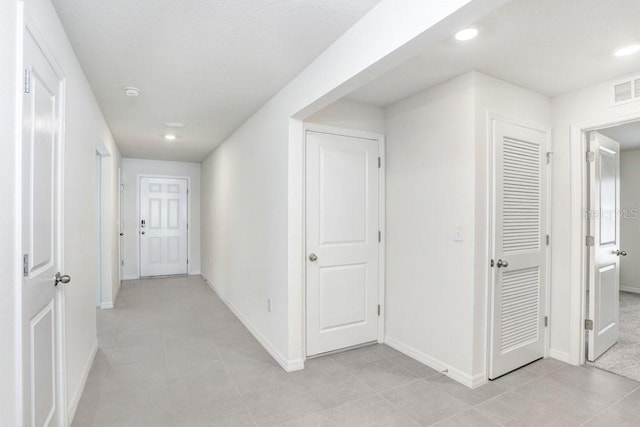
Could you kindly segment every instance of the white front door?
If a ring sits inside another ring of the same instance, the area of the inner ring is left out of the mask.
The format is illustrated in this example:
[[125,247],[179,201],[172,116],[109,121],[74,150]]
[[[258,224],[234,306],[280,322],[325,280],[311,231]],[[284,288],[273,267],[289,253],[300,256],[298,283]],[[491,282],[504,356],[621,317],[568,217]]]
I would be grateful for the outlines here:
[[59,407],[63,380],[58,373],[63,343],[60,339],[59,303],[61,287],[56,280],[56,275],[61,268],[62,222],[60,195],[61,181],[60,156],[62,106],[62,79],[37,42],[29,27],[25,27],[24,46],[25,87],[23,97],[22,126],[22,242],[23,264],[22,304],[23,377],[24,426],[58,426],[65,411]]
[[307,157],[306,162],[306,220],[307,276],[306,304],[307,324],[307,356],[313,355],[377,340],[378,333],[379,239],[379,141],[355,137],[307,131],[306,136]]
[[547,193],[547,133],[499,120],[493,120],[494,152],[494,211],[493,215],[494,247],[491,318],[489,378],[493,379],[540,358],[544,357],[545,327],[545,296],[547,244],[547,213],[546,209]]
[[142,277],[187,274],[188,270],[188,242],[187,179],[182,179],[142,177],[140,181],[140,273]]
[[588,360],[594,361],[619,340],[619,297],[620,255],[625,254],[620,249],[620,223],[619,219],[620,199],[620,143],[596,132],[590,132],[590,151],[594,153],[594,161],[590,163],[590,209],[592,213],[590,227],[594,245],[590,250],[590,271],[588,307],[588,317],[592,324],[588,329]]

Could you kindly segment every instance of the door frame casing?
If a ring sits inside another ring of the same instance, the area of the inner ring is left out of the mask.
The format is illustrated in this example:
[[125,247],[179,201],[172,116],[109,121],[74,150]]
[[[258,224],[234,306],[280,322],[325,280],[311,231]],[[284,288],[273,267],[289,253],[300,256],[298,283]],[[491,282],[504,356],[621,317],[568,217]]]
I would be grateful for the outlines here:
[[306,169],[307,149],[307,140],[306,135],[308,131],[350,137],[377,140],[379,145],[379,156],[381,160],[378,177],[378,203],[379,229],[383,237],[378,246],[379,263],[378,268],[379,279],[378,284],[378,302],[380,306],[380,314],[378,318],[378,326],[377,343],[384,343],[385,333],[385,296],[386,238],[386,222],[385,218],[386,208],[386,179],[385,136],[379,133],[304,122],[302,129],[302,175],[303,179],[302,186],[302,257],[300,261],[303,265],[302,276],[302,330],[303,360],[307,360],[307,344],[306,340],[307,322],[307,312],[306,308],[307,296],[307,265],[306,258],[307,254],[306,237],[307,233],[306,220],[306,185],[307,173]]
[[[488,159],[487,172],[487,253],[490,258],[486,260],[487,264],[494,257],[495,245],[495,211],[496,195],[494,190],[496,177],[495,169],[495,142],[494,121],[502,121],[514,125],[523,127],[546,134],[546,152],[552,153],[552,129],[545,126],[516,119],[487,110],[486,118]],[[545,263],[546,261],[544,311],[549,320],[548,326],[544,328],[544,358],[548,358],[550,354],[550,333],[551,321],[550,317],[551,291],[551,266],[553,242],[552,225],[552,199],[551,194],[552,186],[553,158],[553,154],[544,174],[546,181],[547,188],[546,197],[546,224],[547,234],[551,236],[549,245],[546,246]],[[496,269],[488,266],[486,276],[485,305],[486,309],[485,326],[484,382],[488,381],[489,377],[491,358],[491,335],[493,304],[493,289],[495,281]]]
[[[47,43],[46,38],[40,31],[35,21],[29,13],[24,1],[18,1],[17,38],[17,65],[19,80],[17,84],[22,88],[24,67],[24,44],[26,33],[30,33],[59,79],[59,98],[58,102],[59,114],[57,127],[59,133],[54,155],[57,160],[56,178],[58,182],[56,193],[57,202],[55,208],[58,218],[57,231],[57,258],[56,263],[61,272],[65,272],[64,235],[65,159],[66,87],[66,76]],[[59,286],[56,291],[54,299],[55,321],[57,326],[54,331],[56,367],[56,396],[55,400],[58,424],[67,426],[68,414],[72,409],[73,402],[67,407],[66,345],[65,286]],[[16,134],[16,174],[17,178],[16,199],[16,230],[22,230],[22,209],[23,173],[23,140],[22,136],[23,116],[23,91],[20,90],[16,102],[16,125],[18,130]],[[22,331],[27,325],[22,324],[22,301],[20,291],[18,295],[17,307],[19,311],[17,320],[20,333],[16,351],[18,363],[16,367],[19,371],[19,385],[18,389],[20,406],[18,416],[23,420],[25,408],[24,393],[24,376]],[[22,260],[22,231],[16,242],[17,250]],[[23,278],[20,270],[18,283],[22,284]]]
[[113,275],[112,268],[113,262],[111,248],[113,245],[112,227],[111,226],[114,220],[112,206],[114,201],[111,186],[114,157],[102,140],[96,142],[96,152],[100,157],[100,174],[95,176],[99,181],[100,193],[99,195],[101,199],[99,204],[100,212],[95,214],[100,215],[100,230],[98,231],[100,236],[100,253],[99,261],[101,265],[98,267],[100,271],[100,294],[99,309],[113,309],[116,297],[113,291]]
[[191,263],[191,250],[190,245],[191,241],[190,236],[192,230],[190,226],[192,222],[191,219],[191,177],[187,176],[181,176],[150,174],[146,174],[137,174],[136,181],[136,223],[135,225],[137,237],[136,242],[137,247],[136,252],[138,256],[137,269],[137,276],[139,280],[141,277],[141,237],[139,229],[140,229],[141,194],[140,189],[142,178],[179,179],[184,179],[187,183],[187,265],[187,276],[192,274]]
[[588,189],[589,165],[585,157],[589,148],[588,133],[594,131],[638,121],[640,120],[640,114],[634,113],[610,118],[579,123],[571,126],[570,146],[571,164],[571,245],[571,276],[578,279],[571,282],[570,331],[570,362],[577,365],[586,364],[586,347],[587,343],[585,325],[587,305],[586,295],[589,280],[592,275],[589,259],[589,248],[585,245],[586,237],[590,232],[590,222],[584,213],[590,209]]

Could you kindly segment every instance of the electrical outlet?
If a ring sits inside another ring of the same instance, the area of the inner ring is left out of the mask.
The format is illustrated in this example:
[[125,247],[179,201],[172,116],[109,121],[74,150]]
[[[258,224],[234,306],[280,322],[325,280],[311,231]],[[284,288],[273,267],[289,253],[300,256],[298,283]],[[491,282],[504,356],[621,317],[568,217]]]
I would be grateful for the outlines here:
[[272,312],[272,302],[271,298],[268,298],[267,301],[267,308],[268,312]]

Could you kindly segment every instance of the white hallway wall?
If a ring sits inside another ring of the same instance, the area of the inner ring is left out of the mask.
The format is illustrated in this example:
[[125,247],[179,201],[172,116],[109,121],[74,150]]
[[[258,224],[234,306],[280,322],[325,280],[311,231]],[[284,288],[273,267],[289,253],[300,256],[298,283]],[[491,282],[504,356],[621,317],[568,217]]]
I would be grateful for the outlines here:
[[181,162],[150,160],[123,158],[122,163],[122,183],[124,187],[123,202],[123,228],[124,236],[121,241],[124,246],[124,255],[123,278],[127,280],[139,278],[139,236],[138,231],[139,209],[139,176],[144,175],[151,176],[151,175],[171,177],[190,177],[188,217],[189,229],[188,237],[189,243],[189,274],[200,274],[201,264],[201,164],[193,162]]
[[[96,253],[87,253],[86,248],[95,248],[95,234],[86,232],[94,228],[95,208],[95,164],[94,160],[96,143],[100,140],[113,154],[115,171],[119,164],[119,153],[97,103],[54,9],[49,0],[28,0],[24,2],[26,9],[43,35],[50,50],[65,74],[66,94],[64,212],[64,272],[72,276],[72,282],[65,287],[66,299],[66,325],[67,399],[72,414],[75,409],[97,345],[95,312],[96,274]],[[8,97],[2,96],[2,108],[14,109],[10,111],[3,110],[0,118],[3,122],[15,114],[15,104],[9,108],[5,100],[15,99],[10,92],[20,86],[18,81],[11,79],[15,63],[9,51],[5,57],[3,52],[0,73],[2,77],[0,87],[7,92]],[[17,22],[14,13],[19,2],[11,0],[2,3],[2,32],[10,30],[7,40],[14,40]],[[19,414],[15,409],[7,408],[7,412],[2,412],[3,424],[10,425],[13,418],[19,426]],[[20,349],[3,336],[2,352],[6,349],[13,352],[15,358],[20,358]],[[7,143],[8,156],[3,155],[0,163],[16,157],[8,157],[19,148],[17,138],[15,144]],[[3,377],[1,389],[4,397],[6,385],[12,385],[16,372]],[[16,183],[15,164],[3,169],[3,173],[15,172],[6,181]],[[20,384],[13,384],[10,397],[6,401],[8,405],[16,401],[16,392]],[[6,224],[16,227],[18,218],[13,216]],[[19,278],[10,282],[16,292],[20,283]],[[15,305],[5,313],[15,312],[18,302],[14,300]],[[8,90],[5,85],[5,74],[12,87]],[[15,250],[11,250],[8,259],[15,258]],[[16,322],[9,319],[9,325],[19,327]],[[10,359],[3,367],[10,366],[15,369]],[[6,235],[19,238],[14,231]],[[117,195],[117,186],[113,186],[112,192]],[[4,33],[0,46],[5,46]],[[11,189],[8,194],[21,194]],[[113,233],[117,233],[117,227],[113,224]],[[22,69],[21,59],[17,68]],[[16,128],[8,125],[9,130]]]
[[[474,208],[475,155],[474,146],[474,74],[467,74],[396,103],[386,109],[387,147],[387,228],[386,339],[387,343],[438,369],[447,369],[459,380],[470,384],[473,354]],[[454,230],[460,226],[465,236],[465,242],[454,242]]]
[[[450,35],[454,30],[478,18],[504,2],[500,0],[440,1],[382,0],[374,9],[342,36],[223,143],[203,163],[203,186],[202,229],[203,273],[274,357],[287,369],[300,369],[304,360],[302,279],[303,273],[302,220],[302,120],[353,90],[361,84],[385,72],[414,54],[423,47]],[[273,313],[267,312],[267,297],[273,300]]]
[[621,249],[628,252],[628,256],[621,257],[620,272],[620,286],[622,290],[640,293],[640,149],[621,152],[621,163],[620,167],[621,177],[620,187],[621,195],[621,208],[624,213],[621,219],[620,229],[621,237]]

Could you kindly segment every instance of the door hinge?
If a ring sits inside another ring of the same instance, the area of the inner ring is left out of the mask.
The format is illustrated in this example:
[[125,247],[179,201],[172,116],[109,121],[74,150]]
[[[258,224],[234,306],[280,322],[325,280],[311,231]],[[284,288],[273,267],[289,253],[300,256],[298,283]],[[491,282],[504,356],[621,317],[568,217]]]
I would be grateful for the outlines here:
[[121,266],[124,266],[124,260],[121,260]]
[[379,303],[377,310],[377,313],[379,317],[381,314],[381,306]]
[[188,263],[186,264],[189,264],[189,260],[188,257],[186,262]]
[[550,235],[546,235],[546,245],[549,246],[550,244]]
[[553,153],[554,152],[547,152],[546,155],[546,163],[549,164],[550,164],[552,159]]
[[591,246],[595,246],[595,240],[593,236],[586,236],[586,246],[593,247]]
[[585,325],[584,323],[585,330],[593,331],[594,326],[593,324],[593,320],[587,319],[585,319]]
[[490,262],[490,267],[494,267],[495,266],[495,262],[492,258]]
[[28,276],[29,268],[29,254],[23,254],[23,276],[26,277]]
[[378,241],[381,242],[381,231],[378,231]]
[[586,153],[586,161],[589,162],[594,162],[595,160],[595,153],[592,151],[590,151]]
[[31,83],[31,73],[29,69],[25,69],[24,74],[24,92],[25,94],[29,94],[30,93]]
[[547,327],[548,327],[548,316],[545,316],[544,319],[544,326]]
[[381,157],[378,157],[378,168],[381,168]]

